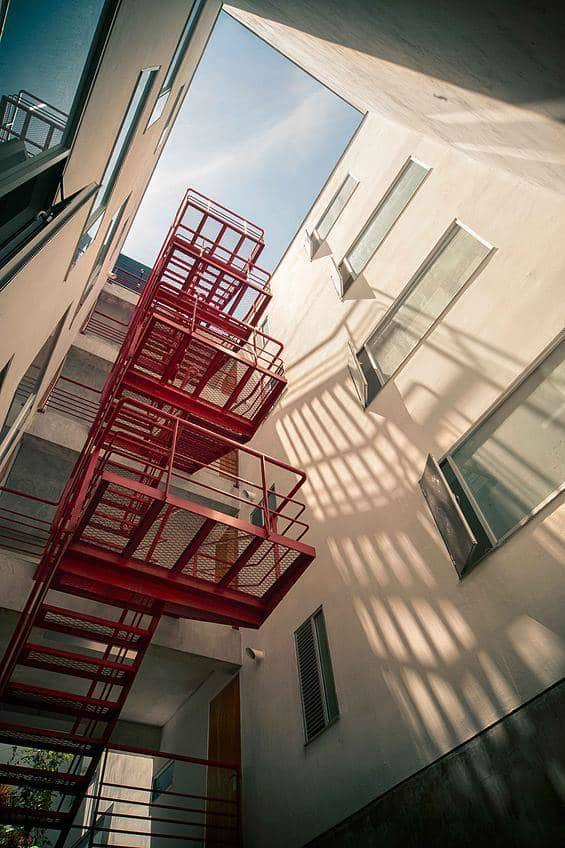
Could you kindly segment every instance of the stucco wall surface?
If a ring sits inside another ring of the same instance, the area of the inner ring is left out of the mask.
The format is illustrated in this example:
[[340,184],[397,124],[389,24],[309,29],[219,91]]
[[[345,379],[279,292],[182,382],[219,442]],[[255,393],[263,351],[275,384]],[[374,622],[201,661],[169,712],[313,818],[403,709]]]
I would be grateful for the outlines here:
[[[349,170],[361,181],[318,258],[308,260],[301,231],[274,275],[269,332],[284,342],[289,387],[253,445],[305,469],[309,479],[304,491],[317,559],[258,633],[244,633],[243,642],[266,651],[262,664],[245,661],[241,675],[246,845],[300,846],[553,683],[565,674],[563,496],[557,498],[460,583],[418,485],[428,451],[440,458],[556,336],[564,325],[563,276],[565,248],[559,235],[565,215],[565,201],[506,172],[473,161],[447,146],[370,113],[305,222],[310,230]],[[361,345],[453,220],[458,218],[495,247],[495,254],[438,325],[365,411],[360,405],[347,369],[346,341]],[[340,719],[305,748],[292,632],[322,604],[324,609],[340,709]],[[331,282],[331,257],[339,262],[409,155],[431,166],[431,173],[343,302]]]

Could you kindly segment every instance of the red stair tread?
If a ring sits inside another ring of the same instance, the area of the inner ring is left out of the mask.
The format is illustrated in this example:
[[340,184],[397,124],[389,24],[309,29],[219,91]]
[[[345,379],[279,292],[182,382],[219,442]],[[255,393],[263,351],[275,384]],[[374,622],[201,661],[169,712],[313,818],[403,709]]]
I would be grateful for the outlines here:
[[10,682],[3,697],[5,703],[21,705],[32,708],[40,708],[52,712],[105,721],[112,721],[119,707],[118,702],[94,698],[58,690],[54,690],[22,683]]
[[40,610],[34,626],[53,631],[90,639],[99,642],[133,649],[137,649],[145,646],[150,634],[144,629],[89,615],[76,611],[50,605],[43,605]]
[[135,672],[135,666],[113,661],[95,658],[84,654],[56,649],[39,644],[26,643],[18,660],[19,665],[42,669],[77,677],[124,686]]
[[61,772],[38,769],[21,765],[0,764],[0,781],[5,784],[17,786],[29,786],[40,789],[49,789],[62,792],[64,794],[75,794],[84,788],[85,780],[83,776]]
[[58,730],[53,730],[19,725],[6,722],[0,722],[0,741],[11,745],[37,749],[52,750],[83,756],[92,756],[100,750],[104,744],[102,740]]
[[0,806],[0,822],[5,824],[20,825],[29,823],[33,823],[48,828],[63,828],[72,822],[72,817],[70,813],[56,810],[46,810],[23,807],[15,806]]

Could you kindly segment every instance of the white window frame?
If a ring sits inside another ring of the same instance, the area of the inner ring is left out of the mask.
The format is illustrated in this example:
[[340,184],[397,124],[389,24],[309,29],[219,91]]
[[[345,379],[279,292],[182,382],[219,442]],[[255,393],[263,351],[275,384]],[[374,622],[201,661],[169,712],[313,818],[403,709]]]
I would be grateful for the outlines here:
[[485,411],[464,434],[459,437],[449,450],[444,453],[438,461],[441,471],[441,466],[446,460],[474,509],[483,529],[493,545],[484,556],[488,555],[503,544],[514,534],[565,491],[565,481],[548,495],[543,501],[530,511],[515,525],[499,538],[496,537],[475,498],[456,465],[451,460],[451,455],[474,433],[516,392],[565,340],[565,329],[548,345],[541,352],[533,361]]
[[[408,283],[386,311],[377,324],[367,336],[357,353],[357,358],[364,351],[379,381],[381,389],[388,383],[394,380],[398,374],[407,364],[443,320],[445,316],[453,307],[490,260],[496,251],[495,246],[477,233],[462,221],[456,218],[452,222],[428,255],[418,268]],[[371,353],[368,344],[377,333],[388,324],[391,317],[398,311],[402,304],[417,287],[422,277],[435,262],[452,239],[458,230],[464,230],[483,245],[488,251],[477,267],[468,278],[408,354],[396,368],[389,377],[385,378],[380,367]],[[380,389],[369,400],[370,404]]]
[[170,61],[162,84],[159,90],[144,131],[146,131],[159,121],[165,110],[178,74],[186,56],[191,42],[206,4],[206,0],[194,0]]
[[[319,217],[316,224],[313,228],[309,238],[314,242],[316,249],[327,238],[345,210],[359,185],[360,180],[350,172],[348,172]],[[324,237],[320,236],[318,229],[334,203],[337,199],[344,188],[348,180],[352,180],[354,183],[353,188],[345,203]]]
[[[387,239],[399,220],[413,201],[433,170],[431,166],[426,164],[413,156],[409,156],[400,169],[364,225],[362,229],[347,250],[339,266],[342,279],[342,288],[347,289],[345,277],[353,281],[362,274]],[[394,190],[405,174],[411,164],[416,164],[426,171],[421,182],[392,222],[385,234],[360,271],[355,271],[350,264],[349,256],[363,238],[369,227],[387,202]],[[345,274],[340,270],[345,269]]]

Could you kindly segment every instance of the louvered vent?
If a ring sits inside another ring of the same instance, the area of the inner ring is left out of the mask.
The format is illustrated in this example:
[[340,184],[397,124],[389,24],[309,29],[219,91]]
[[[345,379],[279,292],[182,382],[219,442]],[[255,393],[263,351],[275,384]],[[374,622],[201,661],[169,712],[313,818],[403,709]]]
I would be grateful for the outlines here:
[[306,742],[310,741],[338,716],[338,708],[330,656],[322,610],[317,610],[295,633],[300,689],[301,694]]

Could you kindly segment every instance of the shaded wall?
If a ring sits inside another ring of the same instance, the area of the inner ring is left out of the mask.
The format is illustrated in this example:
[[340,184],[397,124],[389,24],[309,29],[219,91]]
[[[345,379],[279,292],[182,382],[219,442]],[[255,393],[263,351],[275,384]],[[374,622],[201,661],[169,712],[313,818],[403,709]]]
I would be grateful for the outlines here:
[[360,811],[308,844],[310,848],[340,848],[385,845],[389,848],[418,848],[425,845],[445,845],[473,848],[478,844],[538,848],[561,845],[565,840],[565,735],[562,731],[562,718],[565,707],[565,683],[544,693],[497,724],[388,792]]

